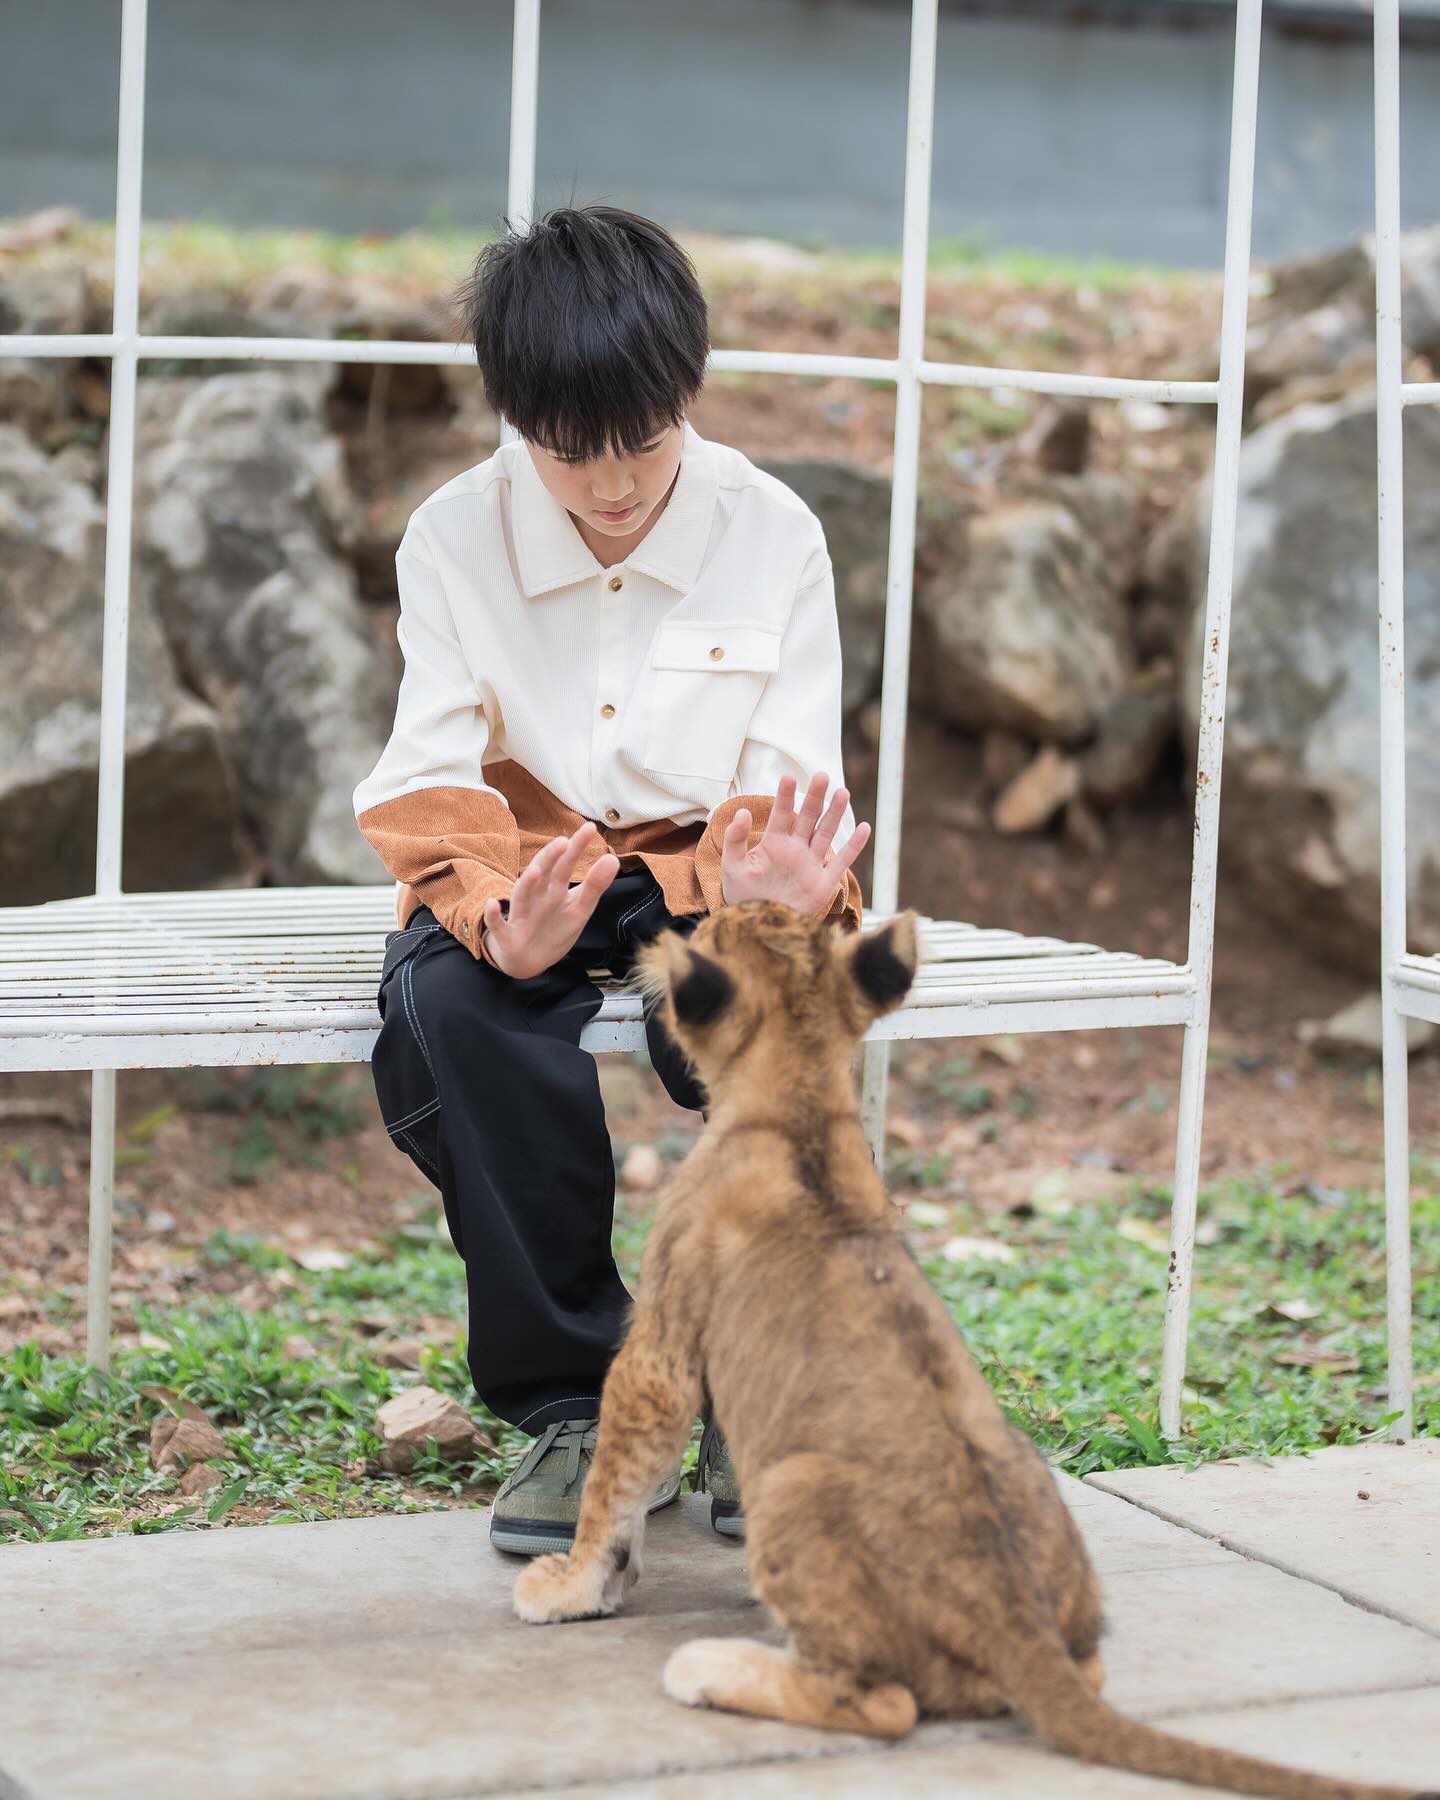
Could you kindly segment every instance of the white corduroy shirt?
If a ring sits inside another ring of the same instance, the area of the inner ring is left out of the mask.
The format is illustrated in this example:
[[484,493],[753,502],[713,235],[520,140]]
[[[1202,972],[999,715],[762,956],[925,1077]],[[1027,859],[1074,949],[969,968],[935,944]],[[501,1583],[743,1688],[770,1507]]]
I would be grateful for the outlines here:
[[[353,795],[357,815],[429,788],[472,788],[501,797],[483,776],[487,762],[515,762],[574,813],[614,829],[656,820],[703,822],[732,794],[773,794],[781,775],[841,777],[841,651],[831,568],[819,522],[798,497],[735,450],[709,443],[687,426],[676,484],[657,524],[625,561],[606,569],[592,555],[563,506],[543,487],[523,442],[511,443],[435,492],[413,515],[397,557],[404,667],[393,732],[378,764]],[[848,814],[836,841],[843,843],[854,823]]]

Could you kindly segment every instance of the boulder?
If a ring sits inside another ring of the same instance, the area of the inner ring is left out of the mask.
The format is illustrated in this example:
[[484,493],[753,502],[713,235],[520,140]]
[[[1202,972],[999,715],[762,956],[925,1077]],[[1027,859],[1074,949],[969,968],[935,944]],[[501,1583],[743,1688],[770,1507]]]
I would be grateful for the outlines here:
[[1145,790],[1176,731],[1177,715],[1174,670],[1169,663],[1158,664],[1138,675],[1099,717],[1095,738],[1081,759],[1085,795],[1101,806],[1109,809],[1137,798]]
[[890,511],[890,482],[852,463],[797,459],[768,461],[762,466],[799,496],[820,519],[832,561],[843,650],[842,710],[848,720],[879,691],[882,671]]
[[[1257,304],[1247,339],[1246,392],[1250,404],[1273,390],[1303,379],[1342,380],[1356,368],[1373,367],[1375,316],[1374,242],[1369,238],[1271,270],[1269,295]],[[1440,225],[1402,235],[1402,327],[1407,350],[1440,366]]]
[[[1374,978],[1379,914],[1379,745],[1376,599],[1375,412],[1373,394],[1326,406],[1303,406],[1256,430],[1243,442],[1221,824],[1222,854],[1261,908],[1327,956]],[[1440,747],[1432,723],[1440,713],[1440,514],[1423,500],[1440,486],[1440,413],[1415,407],[1406,414],[1406,599],[1409,916],[1411,948],[1440,949]],[[1170,566],[1181,585],[1186,618],[1180,688],[1186,753],[1194,757],[1202,665],[1209,481],[1189,495],[1170,531]]]
[[1052,497],[1029,497],[974,515],[947,534],[948,556],[929,548],[916,598],[915,697],[950,723],[974,731],[996,726],[1038,739],[1074,744],[1088,736],[1102,712],[1125,686],[1131,665],[1126,614],[1111,558],[1069,504]]
[[150,1436],[150,1459],[152,1467],[161,1472],[173,1473],[226,1456],[227,1450],[223,1437],[209,1419],[177,1418],[167,1413],[154,1420]]
[[386,872],[354,826],[350,793],[379,757],[393,714],[393,690],[370,639],[352,571],[340,552],[354,537],[355,523],[339,442],[321,421],[326,377],[287,368],[145,383],[140,423],[138,568],[185,679],[214,706],[244,816],[279,884],[380,881]]
[[[104,509],[89,486],[60,471],[14,427],[0,426],[0,664],[13,674],[0,715],[0,892],[6,904],[25,904],[91,892],[94,886],[103,616]],[[214,713],[183,689],[146,594],[137,588],[130,599],[123,880],[128,891],[201,885],[240,874],[244,863]]]
[[[88,285],[84,263],[67,261],[14,270],[0,284],[0,334],[46,335],[83,332],[86,328]],[[0,359],[0,420],[21,427],[33,436],[43,437],[63,421],[66,411],[66,380],[73,363],[62,359],[9,357]]]

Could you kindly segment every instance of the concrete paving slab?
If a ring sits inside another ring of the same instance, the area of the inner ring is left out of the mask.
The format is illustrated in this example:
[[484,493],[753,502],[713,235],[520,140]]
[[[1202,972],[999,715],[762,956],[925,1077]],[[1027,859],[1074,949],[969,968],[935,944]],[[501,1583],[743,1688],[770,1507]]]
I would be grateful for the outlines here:
[[1402,1444],[1385,1443],[1332,1447],[1307,1456],[1276,1460],[1246,1459],[1208,1464],[1194,1470],[1144,1469],[1090,1476],[1089,1484],[1232,1549],[1331,1588],[1359,1604],[1440,1636],[1440,1440],[1428,1439]]
[[[622,1619],[539,1631],[513,1620],[508,1601],[516,1565],[488,1550],[483,1511],[11,1548],[0,1559],[0,1796],[30,1800],[255,1800],[425,1800],[655,1780],[671,1773],[731,1770],[876,1753],[859,1740],[673,1706],[660,1692],[658,1676],[667,1652],[691,1636],[759,1631],[764,1618],[748,1595],[743,1553],[710,1533],[705,1501],[690,1499],[653,1520],[646,1576]],[[1440,1642],[1160,1521],[1115,1496],[1064,1484],[1103,1567],[1114,1628],[1107,1650],[1114,1700],[1135,1711],[1226,1708],[1344,1691],[1440,1684]],[[926,1726],[906,1754],[992,1741],[994,1724]]]
[[[999,1800],[1179,1800],[1179,1796],[1219,1796],[1221,1789],[1176,1784],[1079,1763],[1017,1739],[1013,1729],[990,1726],[963,1740],[911,1742],[804,1764],[771,1764],[744,1770],[745,1800],[874,1800],[875,1795],[904,1795],[907,1800]],[[1417,1786],[1434,1779],[1440,1733],[1440,1689],[1352,1697],[1166,1720],[1168,1730],[1337,1777]],[[567,1800],[716,1800],[735,1791],[735,1774],[713,1773],[649,1782],[583,1786],[567,1795]]]

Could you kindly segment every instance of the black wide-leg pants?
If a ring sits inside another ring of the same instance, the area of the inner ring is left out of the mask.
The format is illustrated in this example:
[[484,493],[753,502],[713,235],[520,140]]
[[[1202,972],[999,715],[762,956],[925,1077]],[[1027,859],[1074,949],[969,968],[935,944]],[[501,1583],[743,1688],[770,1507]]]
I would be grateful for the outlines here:
[[[516,980],[478,960],[422,907],[387,943],[379,993],[382,1026],[371,1065],[382,1116],[392,1139],[440,1191],[451,1236],[466,1264],[469,1317],[469,1365],[476,1392],[496,1415],[535,1435],[556,1419],[596,1417],[605,1373],[622,1337],[630,1298],[613,1261],[614,1165],[594,1058],[577,1046],[582,1028],[601,1006],[602,993],[586,971],[603,966],[623,975],[640,945],[666,928],[691,929],[697,918],[672,919],[655,878],[641,868],[617,876],[570,955],[538,977]],[[703,1090],[650,1006],[645,1027],[652,1062],[671,1098],[690,1109],[704,1106]]]

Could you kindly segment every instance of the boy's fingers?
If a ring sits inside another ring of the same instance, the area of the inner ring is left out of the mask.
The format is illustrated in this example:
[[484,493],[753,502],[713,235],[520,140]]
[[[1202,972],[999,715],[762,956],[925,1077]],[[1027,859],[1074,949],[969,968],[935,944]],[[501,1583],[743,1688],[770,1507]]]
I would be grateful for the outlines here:
[[863,850],[871,835],[871,826],[868,822],[858,824],[844,845],[826,865],[826,871],[836,886]]
[[809,842],[820,818],[825,805],[825,797],[829,787],[828,774],[818,773],[811,777],[799,812],[796,829],[803,842]]
[[587,821],[568,839],[559,840],[561,846],[554,860],[552,874],[554,879],[563,880],[568,884],[578,862],[594,835],[596,829],[591,822]]
[[849,800],[848,790],[841,786],[836,790],[810,838],[811,848],[822,856],[828,850],[843,819]]
[[754,818],[748,809],[741,808],[732,818],[722,838],[722,865],[732,864],[743,857],[747,850]]
[[785,775],[778,783],[775,799],[766,828],[766,835],[787,836],[793,831],[795,823],[793,807],[797,784],[793,776]]

